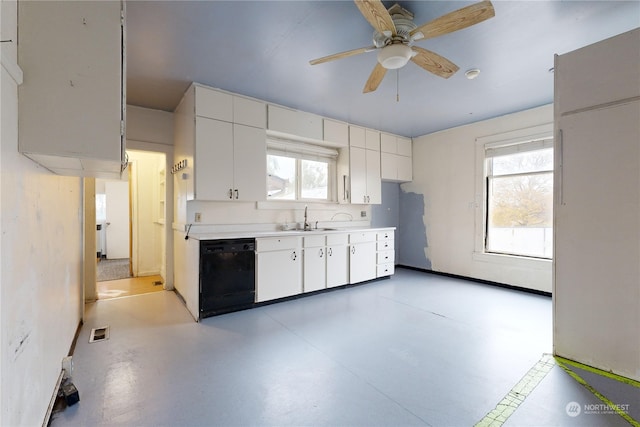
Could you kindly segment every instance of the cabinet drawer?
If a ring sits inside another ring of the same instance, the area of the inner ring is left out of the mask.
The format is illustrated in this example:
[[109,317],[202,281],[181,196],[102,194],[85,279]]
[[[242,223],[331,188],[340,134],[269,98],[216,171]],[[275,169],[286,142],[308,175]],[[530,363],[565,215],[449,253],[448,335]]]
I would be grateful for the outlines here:
[[328,234],[326,237],[326,244],[329,245],[347,245],[349,241],[349,235],[347,234]]
[[393,240],[394,238],[394,231],[384,231],[382,232],[378,232],[377,235],[377,239],[378,241],[389,240]]
[[377,264],[394,263],[395,259],[395,251],[393,250],[389,250],[385,251],[379,251],[377,254]]
[[349,236],[349,242],[351,243],[374,242],[375,242],[376,238],[376,233],[374,232],[360,232],[356,233],[350,233]]
[[300,248],[302,245],[302,237],[298,236],[287,236],[289,237],[268,238],[264,238],[256,239],[256,248],[257,252],[262,252],[283,250]]
[[195,91],[195,111],[197,116],[205,117],[224,121],[228,122],[232,122],[233,118],[233,108],[232,95],[204,87],[196,86]]
[[394,240],[385,240],[383,241],[378,241],[377,244],[377,250],[380,251],[389,250],[393,250],[394,248]]
[[313,235],[311,236],[304,236],[303,239],[303,245],[305,248],[310,247],[316,247],[325,246],[325,235]]
[[377,277],[381,277],[393,275],[394,273],[394,265],[392,264],[382,264],[377,266]]

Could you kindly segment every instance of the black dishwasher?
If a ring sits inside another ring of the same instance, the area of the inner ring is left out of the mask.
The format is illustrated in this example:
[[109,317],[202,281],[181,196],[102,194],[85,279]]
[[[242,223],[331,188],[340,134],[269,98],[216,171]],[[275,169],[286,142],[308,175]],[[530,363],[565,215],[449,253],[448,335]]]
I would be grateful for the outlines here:
[[228,240],[206,240],[200,242],[200,291],[199,306],[201,319],[206,317],[238,310],[249,308],[254,304],[255,298],[255,239],[232,239]]

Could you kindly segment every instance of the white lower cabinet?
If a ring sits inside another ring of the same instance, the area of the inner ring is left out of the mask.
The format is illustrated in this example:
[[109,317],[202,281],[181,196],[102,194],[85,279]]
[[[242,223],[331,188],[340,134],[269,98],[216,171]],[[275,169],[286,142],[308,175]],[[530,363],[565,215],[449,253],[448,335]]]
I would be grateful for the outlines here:
[[256,239],[256,302],[262,302],[299,294],[302,292],[302,237],[294,236],[278,238],[262,238]]
[[349,234],[329,234],[326,238],[326,288],[341,286],[349,283],[349,248],[348,244],[349,238]]
[[377,251],[376,260],[377,277],[389,276],[394,274],[395,260],[394,235],[394,231],[384,231],[382,232],[378,232],[376,237],[377,241],[376,246]]
[[303,253],[304,258],[303,265],[303,292],[311,292],[326,288],[326,258],[325,235],[314,235],[312,236],[305,236],[303,244],[304,248]]
[[353,284],[373,279],[377,277],[377,259],[376,232],[359,232],[349,234],[350,248],[350,274],[349,283]]

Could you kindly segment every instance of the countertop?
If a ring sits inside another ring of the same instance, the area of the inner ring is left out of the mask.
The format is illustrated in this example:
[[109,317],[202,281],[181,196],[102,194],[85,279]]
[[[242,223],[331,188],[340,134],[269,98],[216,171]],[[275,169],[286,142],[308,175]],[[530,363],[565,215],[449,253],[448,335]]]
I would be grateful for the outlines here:
[[367,228],[355,227],[353,228],[325,228],[313,229],[309,231],[305,231],[297,229],[293,230],[251,231],[233,231],[202,233],[197,233],[189,234],[189,239],[200,240],[217,240],[228,239],[251,238],[273,237],[296,236],[301,236],[319,234],[349,233],[369,231],[376,231],[395,230],[395,227]]

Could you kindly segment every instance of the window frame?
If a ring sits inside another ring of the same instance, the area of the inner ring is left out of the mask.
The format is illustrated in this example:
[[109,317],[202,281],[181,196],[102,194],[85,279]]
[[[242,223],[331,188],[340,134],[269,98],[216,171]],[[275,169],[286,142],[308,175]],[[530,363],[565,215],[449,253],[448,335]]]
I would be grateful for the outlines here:
[[493,163],[491,160],[499,157],[525,153],[530,153],[542,150],[553,149],[553,138],[545,138],[528,141],[523,141],[501,145],[494,147],[486,147],[485,154],[485,207],[484,218],[485,222],[484,233],[484,253],[552,260],[553,256],[549,257],[530,254],[518,253],[489,249],[490,240],[490,215],[491,198],[493,186],[491,185],[492,179],[530,177],[540,175],[547,175],[551,174],[551,191],[553,195],[553,162],[551,162],[549,169],[524,172],[519,172],[496,174],[493,173]]
[[[338,152],[337,150],[311,144],[291,142],[287,141],[268,141],[265,159],[267,163],[268,156],[271,155],[295,159],[295,198],[291,199],[286,199],[270,198],[266,193],[266,200],[270,202],[333,203],[337,202],[337,181],[336,177],[337,169],[337,160]],[[327,199],[311,198],[302,198],[302,160],[322,162],[328,164],[327,177]],[[268,172],[264,179],[268,180],[269,176]]]
[[487,171],[486,150],[502,146],[513,145],[538,140],[553,139],[553,123],[544,124],[497,134],[479,137],[475,138],[476,146],[475,160],[476,189],[473,202],[469,202],[469,207],[474,209],[475,217],[474,225],[475,231],[473,260],[477,261],[488,262],[507,266],[528,268],[547,271],[552,262],[552,259],[520,255],[506,254],[486,251],[485,241],[487,233],[487,212],[488,208],[487,201]]

